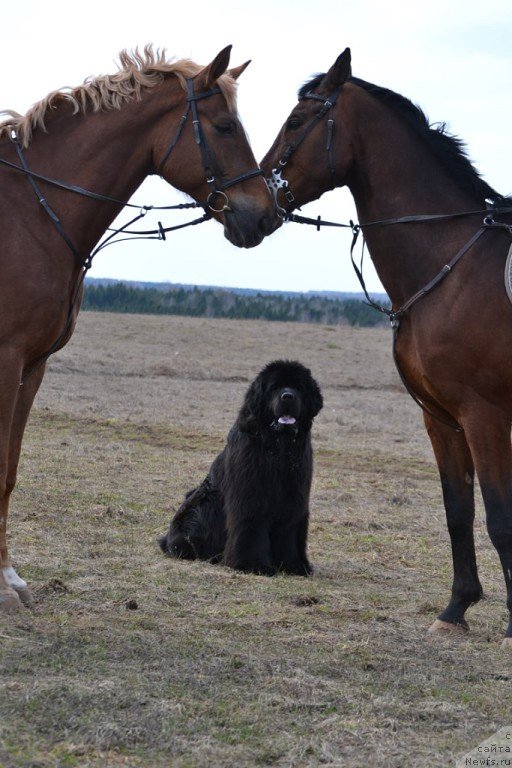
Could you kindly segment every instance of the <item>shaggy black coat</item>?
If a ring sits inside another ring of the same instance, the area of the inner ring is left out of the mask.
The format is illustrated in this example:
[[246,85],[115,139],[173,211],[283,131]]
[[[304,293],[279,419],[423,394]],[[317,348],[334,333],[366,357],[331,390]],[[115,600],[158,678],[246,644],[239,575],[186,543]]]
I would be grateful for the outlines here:
[[313,420],[323,406],[321,391],[309,370],[297,362],[280,360],[269,363],[250,385],[235,423],[228,435],[226,446],[213,463],[205,480],[188,494],[172,520],[168,531],[158,541],[164,553],[178,558],[211,560],[247,572],[272,575],[279,571],[306,576],[313,572],[306,554],[313,461],[310,433]]

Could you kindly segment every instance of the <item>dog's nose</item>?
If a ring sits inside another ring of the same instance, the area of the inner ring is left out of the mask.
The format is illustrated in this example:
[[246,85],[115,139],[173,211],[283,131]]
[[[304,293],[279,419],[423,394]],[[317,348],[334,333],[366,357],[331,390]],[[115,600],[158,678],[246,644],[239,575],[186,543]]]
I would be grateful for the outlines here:
[[292,390],[289,389],[285,389],[281,394],[281,400],[291,402],[295,399],[295,395]]

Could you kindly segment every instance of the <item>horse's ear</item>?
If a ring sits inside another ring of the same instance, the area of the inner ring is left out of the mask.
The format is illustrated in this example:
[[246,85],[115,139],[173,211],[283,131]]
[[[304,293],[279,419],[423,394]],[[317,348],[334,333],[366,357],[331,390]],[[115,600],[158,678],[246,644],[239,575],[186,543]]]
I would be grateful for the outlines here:
[[245,70],[251,62],[251,60],[248,60],[248,61],[241,65],[237,67],[229,69],[226,73],[231,76],[232,79],[237,80],[239,77]]
[[197,91],[208,90],[214,87],[219,77],[225,73],[229,64],[232,45],[228,45],[222,50],[219,53],[208,66],[204,67],[194,78]]
[[322,88],[330,92],[341,86],[351,75],[351,53],[350,48],[347,47],[339,56],[327,73],[321,83]]

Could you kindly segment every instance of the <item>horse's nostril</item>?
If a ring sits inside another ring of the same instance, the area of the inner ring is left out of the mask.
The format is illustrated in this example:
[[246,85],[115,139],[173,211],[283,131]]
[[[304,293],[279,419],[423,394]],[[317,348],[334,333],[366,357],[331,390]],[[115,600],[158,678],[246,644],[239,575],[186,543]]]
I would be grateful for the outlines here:
[[274,228],[274,217],[268,214],[264,214],[260,219],[258,223],[258,229],[261,234],[266,235],[270,234]]

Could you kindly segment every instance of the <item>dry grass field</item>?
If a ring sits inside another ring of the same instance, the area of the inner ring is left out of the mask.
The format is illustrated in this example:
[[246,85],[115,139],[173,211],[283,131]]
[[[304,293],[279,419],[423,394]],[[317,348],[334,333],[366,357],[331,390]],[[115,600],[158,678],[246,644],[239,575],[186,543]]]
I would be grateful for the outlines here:
[[[70,345],[52,358],[28,426],[10,521],[10,543],[15,567],[35,590],[34,608],[0,620],[0,765],[4,768],[153,768],[356,767],[446,766],[512,720],[510,689],[512,657],[499,648],[505,625],[504,587],[498,559],[488,541],[480,502],[477,509],[476,536],[481,576],[487,599],[468,612],[471,634],[461,639],[433,639],[425,631],[447,600],[451,578],[450,550],[437,474],[418,408],[404,392],[392,365],[389,331],[305,325],[83,313]],[[264,364],[275,358],[297,358],[310,367],[322,387],[325,405],[314,425],[315,471],[309,553],[317,571],[312,579],[244,575],[210,564],[179,562],[164,558],[155,543],[186,490],[199,483],[224,441],[248,384]]]

